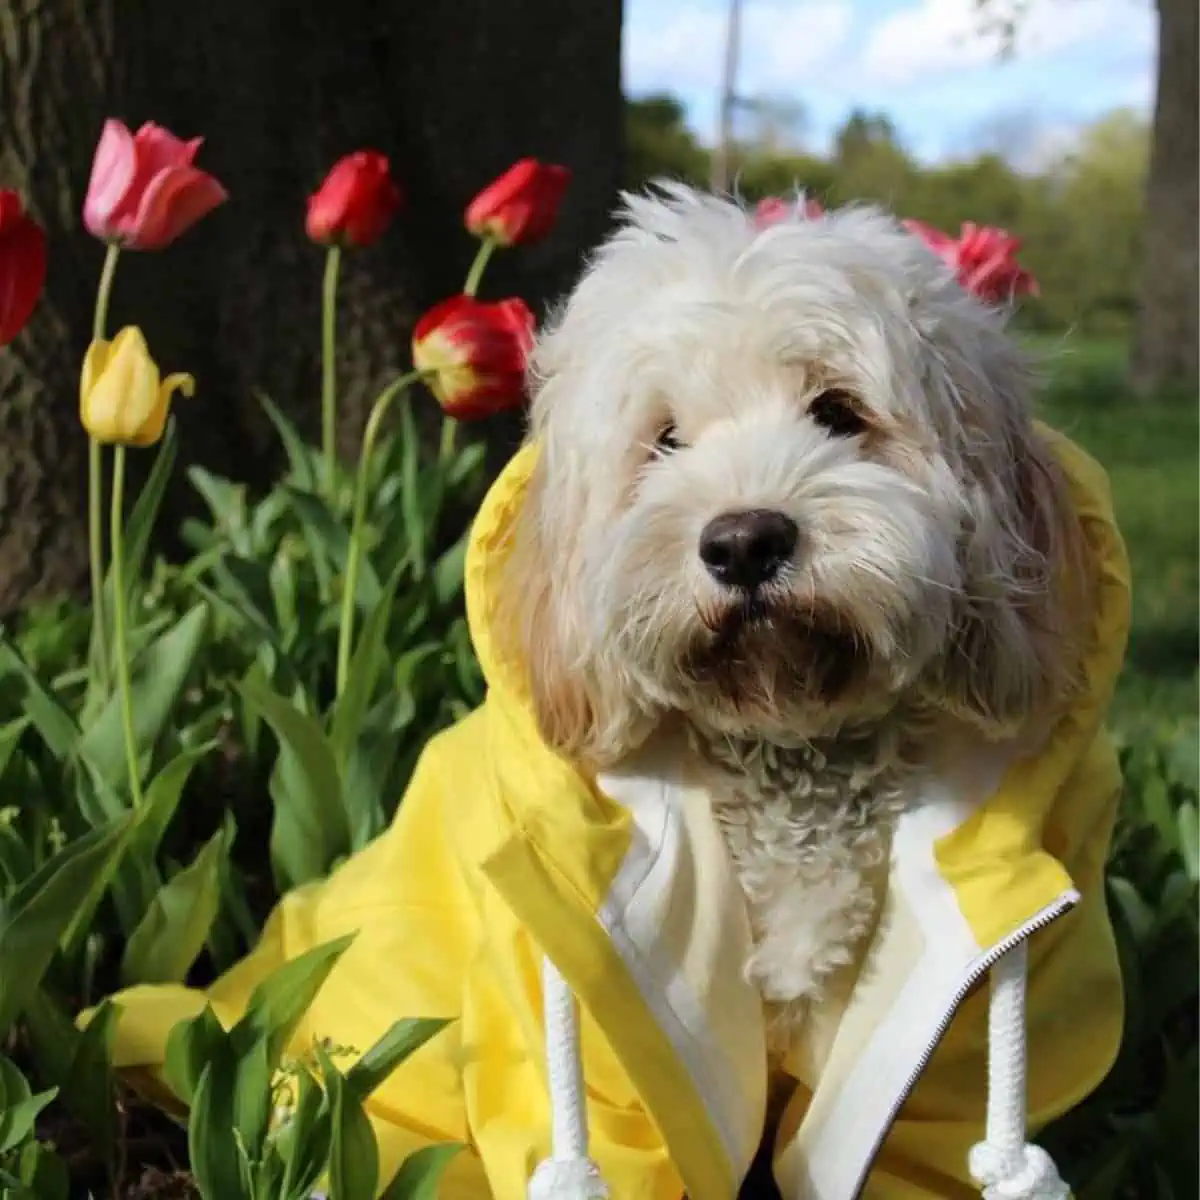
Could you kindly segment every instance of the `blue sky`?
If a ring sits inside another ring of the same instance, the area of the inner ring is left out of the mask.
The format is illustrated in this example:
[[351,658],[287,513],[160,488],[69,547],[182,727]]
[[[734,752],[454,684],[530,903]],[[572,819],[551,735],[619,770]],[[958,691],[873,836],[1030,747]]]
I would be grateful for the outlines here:
[[[984,148],[1001,148],[1032,164],[1066,145],[1081,126],[1118,106],[1149,112],[1152,105],[1155,40],[1152,0],[1032,0],[1011,61],[998,61],[995,39],[980,33],[975,0],[744,0],[739,91],[803,106],[805,143],[820,149],[853,106],[887,111],[908,147],[926,161],[953,157]],[[624,81],[631,94],[670,90],[687,102],[690,123],[706,141],[714,135],[728,0],[625,0]]]

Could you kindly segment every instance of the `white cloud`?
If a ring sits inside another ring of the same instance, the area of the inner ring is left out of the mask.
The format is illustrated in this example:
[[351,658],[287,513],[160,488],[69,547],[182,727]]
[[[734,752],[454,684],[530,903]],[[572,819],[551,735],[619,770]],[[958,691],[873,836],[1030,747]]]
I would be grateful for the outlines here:
[[[1147,113],[1152,103],[1156,43],[1152,0],[1032,0],[1011,61],[1000,62],[997,38],[982,35],[976,0],[745,0],[739,83],[740,94],[797,102],[806,112],[805,134],[820,147],[855,106],[886,111],[896,122],[907,145],[920,157],[933,160],[970,152],[983,124],[1022,111],[1030,128],[1017,156],[1022,163],[1042,162],[1066,134],[1116,106],[1130,106]],[[715,133],[729,0],[626,0],[623,75],[628,92],[669,91],[685,101],[693,129],[706,141]],[[1035,125],[1047,130],[1044,139],[1031,128]]]
[[[628,8],[623,68],[626,87],[633,93],[662,90],[686,93],[719,88],[722,73],[728,5],[681,0],[651,4],[644,2]],[[852,24],[852,9],[847,0],[814,0],[799,6],[792,0],[760,0],[744,6],[739,61],[739,91],[745,95],[803,92],[805,75],[843,50]]]
[[1029,173],[1042,172],[1061,160],[1066,153],[1077,144],[1088,122],[1075,119],[1049,117],[1035,106],[1029,105],[1017,108],[991,110],[982,120],[953,132],[946,147],[951,161],[969,161],[984,153],[998,154],[1017,170]]
[[803,91],[811,82],[811,74],[843,52],[852,24],[851,6],[838,0],[816,0],[802,4],[785,2],[779,3],[747,5],[744,21],[742,48],[742,91],[760,92]]
[[[995,62],[1000,43],[998,34],[986,32],[974,0],[922,0],[885,18],[872,29],[859,62],[863,80],[875,84],[901,85],[927,79],[932,74],[947,74]],[[1150,5],[1140,6],[1128,0],[1044,0],[1031,6],[1018,26],[1015,48],[1019,61],[1051,58],[1071,49],[1104,40],[1121,47],[1122,53],[1152,54],[1154,34]]]
[[628,11],[623,38],[623,74],[626,88],[633,92],[660,91],[689,91],[697,87],[710,85],[719,78],[723,20],[719,11],[686,6],[666,10],[643,3]]

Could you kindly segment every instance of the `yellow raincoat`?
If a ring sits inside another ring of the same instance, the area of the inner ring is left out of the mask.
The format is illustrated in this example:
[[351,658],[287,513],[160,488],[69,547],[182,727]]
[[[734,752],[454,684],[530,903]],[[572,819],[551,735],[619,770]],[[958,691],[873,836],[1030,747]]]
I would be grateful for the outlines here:
[[[366,1048],[399,1016],[448,1016],[457,1020],[388,1079],[369,1101],[387,1178],[405,1154],[434,1139],[467,1142],[442,1196],[523,1200],[536,1167],[551,1151],[552,1116],[558,1156],[585,1120],[589,1154],[616,1200],[732,1200],[762,1137],[768,1083],[761,1006],[740,972],[748,937],[743,903],[707,807],[673,765],[648,758],[590,782],[540,742],[520,664],[502,657],[495,634],[495,579],[536,452],[519,452],[484,501],[466,565],[469,624],[490,689],[485,705],[428,745],[391,829],[323,882],[305,886],[281,900],[253,953],[204,994],[180,987],[137,987],[119,995],[118,1065],[147,1080],[161,1066],[168,1029],[210,999],[222,1020],[234,1021],[255,983],[284,959],[353,930],[359,934],[315,1001],[297,1036]],[[1128,571],[1101,470],[1069,442],[1053,436],[1084,522],[1099,585],[1087,698],[1031,751],[993,746],[959,755],[898,826],[882,914],[850,994],[829,997],[794,1047],[787,1064],[797,1083],[776,1138],[775,1173],[786,1200],[924,1200],[979,1195],[967,1167],[1025,1200],[1066,1196],[1048,1161],[1023,1143],[1026,1123],[1035,1129],[1081,1100],[1105,1075],[1118,1049],[1123,999],[1101,880],[1119,792],[1118,767],[1101,722],[1124,651],[1128,614]],[[560,1006],[548,1027],[543,1006],[543,979]],[[527,1193],[560,1198],[593,1194],[551,1188]],[[581,1044],[575,1043],[573,994],[579,1000]]]

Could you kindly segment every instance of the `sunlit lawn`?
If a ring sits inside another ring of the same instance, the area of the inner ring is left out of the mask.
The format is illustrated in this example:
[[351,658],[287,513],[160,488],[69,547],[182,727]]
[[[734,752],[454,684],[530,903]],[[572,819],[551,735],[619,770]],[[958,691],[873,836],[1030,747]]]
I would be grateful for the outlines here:
[[1125,349],[1121,343],[1069,339],[1036,342],[1046,379],[1040,410],[1046,420],[1075,439],[1108,469],[1117,513],[1130,555],[1134,585],[1133,621],[1128,660],[1114,705],[1113,724],[1125,731],[1197,718],[1197,663],[1200,652],[1200,425],[1196,395],[1166,395],[1140,403],[1125,389],[1123,378]]

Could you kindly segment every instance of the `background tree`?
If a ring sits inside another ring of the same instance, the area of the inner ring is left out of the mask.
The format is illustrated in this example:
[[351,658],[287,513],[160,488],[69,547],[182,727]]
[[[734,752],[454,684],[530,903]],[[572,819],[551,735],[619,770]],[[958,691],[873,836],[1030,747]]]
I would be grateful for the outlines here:
[[681,101],[669,94],[653,94],[628,100],[625,105],[626,154],[623,185],[636,190],[655,177],[670,177],[701,185],[707,178],[709,169],[709,152],[699,144],[686,122],[686,111]]
[[901,144],[892,121],[883,113],[854,110],[835,136],[832,157],[836,178],[835,201],[872,200],[899,210],[903,207],[902,201],[912,182],[915,167]]
[[772,95],[744,97],[740,103],[743,128],[740,143],[754,153],[781,156],[797,150],[802,146],[809,122],[807,110],[800,101],[787,97]]
[[[459,288],[474,247],[461,228],[461,210],[477,189],[523,154],[566,163],[575,177],[555,235],[526,253],[498,259],[485,287],[521,293],[535,307],[569,286],[581,254],[605,229],[621,164],[620,4],[570,0],[466,0],[451,7],[380,0],[341,0],[337,5],[296,5],[285,0],[215,0],[191,7],[140,0],[10,0],[0,10],[0,180],[21,190],[52,237],[48,293],[31,327],[0,361],[0,614],[81,581],[85,564],[83,484],[85,441],[77,422],[78,363],[90,336],[91,306],[103,249],[81,231],[79,213],[95,141],[105,116],[159,121],[181,134],[206,136],[201,162],[229,188],[232,201],[165,253],[124,256],[109,323],[140,322],[162,367],[194,372],[200,394],[178,408],[184,454],[252,485],[270,477],[277,446],[252,394],[267,390],[315,439],[318,419],[317,349],[322,255],[303,239],[304,202],[335,157],[366,145],[388,154],[407,195],[403,216],[379,247],[346,256],[339,336],[345,440],[354,439],[367,399],[405,359],[412,320],[425,306]],[[160,527],[174,530],[187,502],[186,486],[173,496]],[[499,455],[516,434],[516,420],[489,429]]]
[[1200,284],[1200,77],[1200,23],[1197,0],[1156,0],[1159,30],[1159,50],[1152,144],[1142,243],[1142,279],[1131,364],[1131,383],[1144,394],[1170,381],[1194,381],[1200,373],[1200,312],[1197,295]]
[[[1197,0],[1154,0],[1158,31],[1155,98],[1149,170],[1140,239],[1140,284],[1130,364],[1130,382],[1139,393],[1147,394],[1171,384],[1195,382],[1200,372],[1200,228],[1197,223],[1200,204],[1200,11]],[[1000,33],[1008,50],[1031,0],[976,0],[989,26]]]

